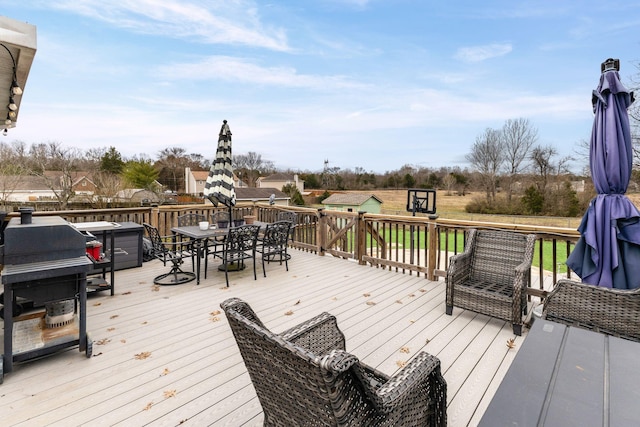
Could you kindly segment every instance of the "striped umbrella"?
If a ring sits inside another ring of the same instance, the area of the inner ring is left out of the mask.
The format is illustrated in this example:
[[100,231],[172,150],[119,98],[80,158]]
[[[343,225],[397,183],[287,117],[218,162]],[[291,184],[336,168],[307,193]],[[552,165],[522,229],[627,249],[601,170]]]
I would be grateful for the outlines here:
[[231,138],[232,134],[226,120],[223,120],[223,124],[220,131],[215,159],[211,166],[204,190],[204,195],[216,206],[221,203],[229,208],[231,215],[231,207],[236,205],[236,195],[234,185],[231,144]]

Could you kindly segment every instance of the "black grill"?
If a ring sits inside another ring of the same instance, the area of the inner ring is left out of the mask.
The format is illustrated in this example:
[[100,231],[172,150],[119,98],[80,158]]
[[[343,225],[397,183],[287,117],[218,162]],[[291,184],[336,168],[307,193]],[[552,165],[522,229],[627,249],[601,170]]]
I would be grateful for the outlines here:
[[[93,264],[86,254],[86,237],[72,225],[61,217],[51,216],[45,217],[31,216],[31,210],[21,211],[21,218],[12,218],[4,231],[4,244],[1,248],[2,280],[4,291],[4,339],[3,372],[11,372],[13,361],[28,360],[70,345],[79,345],[81,351],[90,352],[90,342],[86,335],[86,277]],[[35,308],[47,306],[57,301],[79,300],[76,335],[63,343],[58,342],[50,347],[45,343],[44,348],[13,355],[12,346],[13,322],[20,321],[14,309],[19,307],[16,301],[26,301]]]

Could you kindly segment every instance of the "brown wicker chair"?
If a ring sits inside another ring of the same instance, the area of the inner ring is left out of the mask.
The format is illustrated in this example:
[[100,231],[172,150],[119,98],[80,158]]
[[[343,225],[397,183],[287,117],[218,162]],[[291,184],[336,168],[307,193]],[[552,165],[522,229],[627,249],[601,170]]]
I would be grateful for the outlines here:
[[440,372],[440,363],[437,358],[424,352],[420,353],[394,377],[390,377],[358,361],[356,357],[346,352],[344,335],[338,328],[335,317],[325,312],[280,334],[270,332],[247,303],[232,297],[221,304],[225,312],[264,412],[264,426],[446,426],[446,384]]
[[635,341],[640,341],[640,288],[631,290],[610,289],[582,283],[567,279],[561,279],[556,284],[553,291],[546,297],[543,308],[543,318],[556,322],[579,327]]
[[536,236],[532,234],[526,235],[506,231],[470,229],[468,233],[464,252],[451,257],[446,276],[446,313],[451,316],[454,306],[502,319],[512,323],[514,334],[521,335],[523,313],[526,313],[526,289],[530,284],[530,272]]

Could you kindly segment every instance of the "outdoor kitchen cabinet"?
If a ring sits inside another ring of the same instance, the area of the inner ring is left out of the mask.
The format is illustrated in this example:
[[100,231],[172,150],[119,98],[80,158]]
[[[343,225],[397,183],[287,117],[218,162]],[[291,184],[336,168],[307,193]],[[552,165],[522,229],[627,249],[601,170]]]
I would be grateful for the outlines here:
[[102,244],[102,251],[105,256],[94,261],[93,269],[89,272],[87,288],[89,292],[109,290],[114,296],[115,280],[114,272],[118,270],[142,266],[142,259],[143,253],[142,246],[143,226],[133,222],[123,222],[119,223],[103,221],[98,222],[80,223],[74,224],[78,229],[93,234]]
[[[87,292],[95,292],[109,290],[112,296],[114,295],[115,280],[114,267],[115,251],[106,248],[115,248],[115,235],[112,231],[120,225],[116,223],[104,221],[98,221],[96,222],[85,222],[73,224],[77,229],[86,235],[88,240],[94,238],[102,240],[102,252],[105,256],[91,257],[87,256],[93,262],[93,267],[87,278],[86,289]],[[105,277],[109,272],[109,280]]]

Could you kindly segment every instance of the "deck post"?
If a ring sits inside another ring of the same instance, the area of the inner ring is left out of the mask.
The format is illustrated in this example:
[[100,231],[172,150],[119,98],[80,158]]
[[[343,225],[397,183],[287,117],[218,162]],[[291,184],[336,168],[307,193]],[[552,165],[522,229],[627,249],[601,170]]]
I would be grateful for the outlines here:
[[318,224],[316,230],[316,241],[318,246],[317,251],[318,256],[324,256],[326,251],[327,237],[328,232],[327,219],[326,215],[323,208],[318,208]]
[[367,265],[363,258],[366,252],[366,222],[364,216],[366,213],[366,211],[359,211],[358,214],[356,226],[356,234],[355,257],[360,265]]
[[438,232],[437,225],[435,221],[429,221],[428,225],[429,243],[428,257],[427,268],[427,279],[433,281],[437,280],[437,276],[435,275],[437,255],[439,249],[438,244]]
[[159,229],[159,223],[160,209],[158,205],[151,207],[151,212],[149,220],[149,223],[153,226]]

